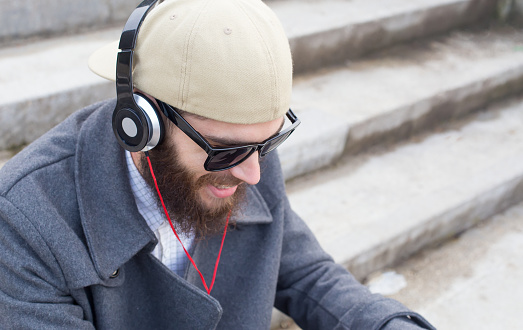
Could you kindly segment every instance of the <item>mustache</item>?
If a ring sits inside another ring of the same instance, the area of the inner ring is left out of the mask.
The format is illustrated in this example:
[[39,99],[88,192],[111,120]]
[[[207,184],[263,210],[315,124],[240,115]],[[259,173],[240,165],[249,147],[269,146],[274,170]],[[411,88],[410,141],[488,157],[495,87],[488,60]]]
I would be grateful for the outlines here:
[[197,185],[200,187],[209,184],[213,185],[236,186],[245,182],[235,177],[229,173],[210,173],[200,177],[197,181]]

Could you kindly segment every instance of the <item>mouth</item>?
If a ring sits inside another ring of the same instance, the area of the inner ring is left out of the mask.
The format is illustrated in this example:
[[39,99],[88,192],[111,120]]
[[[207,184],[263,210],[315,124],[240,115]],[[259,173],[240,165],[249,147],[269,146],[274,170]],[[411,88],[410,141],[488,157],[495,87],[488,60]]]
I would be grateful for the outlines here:
[[238,187],[237,185],[232,185],[234,186],[228,185],[216,185],[208,184],[207,187],[211,194],[213,196],[217,198],[226,198],[232,196],[236,191]]

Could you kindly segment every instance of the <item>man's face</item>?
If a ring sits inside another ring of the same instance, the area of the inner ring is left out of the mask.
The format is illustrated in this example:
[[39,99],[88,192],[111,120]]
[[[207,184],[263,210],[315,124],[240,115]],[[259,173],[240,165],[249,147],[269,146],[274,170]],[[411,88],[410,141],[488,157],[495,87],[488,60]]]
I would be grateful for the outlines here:
[[[257,184],[260,178],[260,166],[257,152],[242,163],[230,169],[219,172],[207,172],[203,166],[208,154],[173,124],[166,124],[167,132],[163,143],[149,152],[154,172],[165,203],[171,217],[175,219],[179,230],[186,232],[191,232],[201,237],[219,232],[223,229],[228,211],[236,207],[245,194],[245,184]],[[262,142],[272,136],[280,130],[283,118],[264,123],[244,125],[240,124],[233,124],[212,120],[189,114],[184,114],[184,118],[212,145],[216,147],[224,147]],[[150,186],[154,189],[154,183],[151,178],[146,160],[143,157],[138,168]],[[168,119],[164,117],[164,123],[171,123]]]

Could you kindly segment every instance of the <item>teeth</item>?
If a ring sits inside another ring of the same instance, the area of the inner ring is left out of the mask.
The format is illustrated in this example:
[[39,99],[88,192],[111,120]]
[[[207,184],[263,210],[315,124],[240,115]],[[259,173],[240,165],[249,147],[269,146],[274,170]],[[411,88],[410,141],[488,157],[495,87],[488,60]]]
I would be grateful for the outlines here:
[[217,187],[215,188],[222,189],[228,189],[233,187],[235,186],[220,185],[214,187]]

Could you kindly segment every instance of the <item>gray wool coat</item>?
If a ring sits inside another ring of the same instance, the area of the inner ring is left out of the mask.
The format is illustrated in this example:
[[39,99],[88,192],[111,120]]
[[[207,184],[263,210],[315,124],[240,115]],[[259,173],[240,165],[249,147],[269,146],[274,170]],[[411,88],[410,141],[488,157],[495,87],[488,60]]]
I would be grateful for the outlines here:
[[[415,329],[431,327],[422,317],[410,311],[398,302],[370,293],[324,252],[302,220],[292,211],[286,198],[280,166],[276,155],[270,156],[263,164],[262,181],[248,189],[247,201],[235,227],[230,229],[226,238],[214,288],[210,296],[204,291],[198,274],[189,263],[183,278],[173,273],[150,253],[158,241],[137,210],[130,187],[123,152],[114,139],[111,126],[111,115],[115,104],[113,100],[96,104],[79,111],[26,148],[4,166],[0,172],[0,329],[269,329],[272,306],[290,315],[305,329],[379,329]],[[211,278],[221,237],[210,237],[197,243],[192,252],[195,261],[209,283]]]

